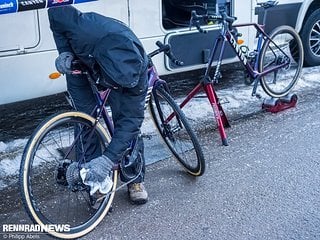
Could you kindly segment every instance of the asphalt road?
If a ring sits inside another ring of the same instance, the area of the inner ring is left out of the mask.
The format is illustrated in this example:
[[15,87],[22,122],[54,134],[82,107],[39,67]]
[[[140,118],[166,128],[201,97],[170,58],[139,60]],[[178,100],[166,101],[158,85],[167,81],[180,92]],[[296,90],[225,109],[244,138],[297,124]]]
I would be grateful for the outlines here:
[[[222,146],[217,132],[211,123],[206,123],[206,130],[199,135],[206,156],[207,168],[203,176],[195,179],[187,175],[172,158],[152,164],[147,167],[146,184],[150,198],[147,204],[140,206],[131,205],[127,200],[127,193],[125,189],[119,191],[116,195],[112,213],[107,216],[97,228],[82,239],[200,239],[234,240],[241,239],[269,240],[298,239],[320,239],[320,109],[320,97],[319,88],[300,93],[297,107],[277,114],[272,114],[259,111],[254,114],[231,122],[232,127],[227,130],[229,146]],[[1,209],[0,224],[16,223],[31,223],[22,208],[16,190],[12,188],[11,192],[1,193],[0,205]],[[41,239],[45,239],[46,235],[40,235]]]

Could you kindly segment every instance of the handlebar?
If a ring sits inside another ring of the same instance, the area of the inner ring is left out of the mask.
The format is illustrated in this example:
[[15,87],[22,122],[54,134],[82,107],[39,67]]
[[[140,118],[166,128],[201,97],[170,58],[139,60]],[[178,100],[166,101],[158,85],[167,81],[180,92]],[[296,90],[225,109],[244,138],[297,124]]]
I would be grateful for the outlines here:
[[171,46],[168,44],[164,44],[159,41],[157,41],[156,44],[159,48],[156,50],[148,54],[148,57],[151,58],[156,55],[162,52],[175,64],[179,66],[183,66],[184,64],[183,62],[178,60],[173,54],[171,50]]
[[199,32],[204,33],[208,32],[207,31],[202,29],[200,25],[200,22],[201,20],[205,22],[213,21],[226,22],[230,28],[232,26],[233,22],[237,20],[237,18],[233,16],[228,16],[226,12],[220,12],[220,15],[212,15],[214,14],[208,15],[209,14],[203,15],[198,15],[194,9],[191,13],[190,26],[190,27],[195,26]]

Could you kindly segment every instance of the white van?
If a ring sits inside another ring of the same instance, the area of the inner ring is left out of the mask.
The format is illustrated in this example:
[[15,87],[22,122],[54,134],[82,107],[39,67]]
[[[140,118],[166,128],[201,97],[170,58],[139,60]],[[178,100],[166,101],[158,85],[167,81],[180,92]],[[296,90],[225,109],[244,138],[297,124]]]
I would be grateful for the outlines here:
[[[204,67],[215,36],[219,33],[217,25],[206,26],[209,34],[201,34],[196,29],[189,29],[190,10],[196,9],[198,13],[215,13],[216,0],[118,0],[114,1],[108,0],[101,0],[97,1],[87,0],[0,0],[0,85],[0,105],[50,95],[64,91],[66,87],[63,77],[53,80],[49,79],[50,74],[56,71],[54,64],[57,53],[49,26],[46,9],[30,10],[34,8],[41,8],[59,4],[67,4],[77,2],[84,2],[75,6],[82,11],[94,11],[104,15],[116,18],[129,25],[142,41],[147,52],[154,50],[156,40],[171,44],[173,52],[179,60],[184,61],[184,67],[176,66],[171,63],[162,55],[155,57],[154,61],[161,75],[175,73]],[[279,24],[287,24],[293,26],[300,34],[304,44],[306,57],[306,64],[311,65],[320,64],[320,45],[318,41],[320,33],[320,7],[318,2],[314,0],[280,0],[278,6],[274,7],[267,16],[267,32]],[[228,8],[231,14],[238,18],[237,23],[244,23],[262,20],[262,12],[256,8],[256,0],[228,0]],[[255,32],[250,28],[241,30],[246,44],[250,46],[254,43]],[[232,50],[228,49],[225,54],[226,64],[237,60]],[[23,11],[15,13],[14,7]]]

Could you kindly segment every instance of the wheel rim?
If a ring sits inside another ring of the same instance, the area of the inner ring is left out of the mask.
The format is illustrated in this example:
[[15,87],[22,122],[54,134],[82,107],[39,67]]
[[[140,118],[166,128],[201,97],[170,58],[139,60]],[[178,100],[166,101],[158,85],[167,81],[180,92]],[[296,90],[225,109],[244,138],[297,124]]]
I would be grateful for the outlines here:
[[[198,172],[200,168],[197,155],[192,140],[189,135],[184,125],[181,121],[177,116],[173,117],[170,121],[166,121],[163,125],[161,122],[159,114],[155,109],[157,109],[156,104],[152,100],[152,106],[156,123],[159,130],[166,144],[169,148],[175,157],[186,169],[188,171],[193,174]],[[170,105],[165,99],[166,99],[162,94],[158,92],[157,97],[160,103],[161,110],[165,120],[173,113],[173,109]]]
[[320,57],[320,21],[317,21],[313,26],[310,33],[309,40],[309,46],[311,51],[314,56],[319,57]]
[[283,65],[283,67],[273,72],[271,72],[263,76],[263,80],[262,85],[264,89],[269,95],[274,96],[280,97],[285,95],[293,88],[300,73],[301,66],[302,62],[300,57],[301,55],[301,46],[293,34],[288,31],[284,29],[284,30],[278,32],[272,37],[274,42],[278,45],[279,49],[271,42],[269,42],[268,47],[264,50],[264,55],[261,62],[262,65],[260,71],[264,71],[270,69],[279,65]]
[[[28,186],[24,188],[27,201],[29,210],[35,221],[39,224],[64,224],[70,226],[70,231],[59,231],[49,233],[55,236],[68,238],[71,236],[81,236],[93,229],[90,225],[97,225],[97,219],[100,219],[101,215],[105,214],[105,207],[107,203],[110,206],[108,199],[113,199],[114,193],[108,196],[99,209],[93,209],[89,202],[90,200],[89,195],[85,189],[77,192],[72,192],[65,184],[56,181],[57,177],[57,168],[62,159],[61,152],[57,151],[65,146],[70,146],[75,135],[70,128],[74,129],[73,125],[69,125],[70,120],[64,121],[68,123],[64,125],[63,119],[49,126],[49,130],[45,131],[30,145],[33,150],[27,162],[25,168],[24,179],[24,183],[28,182]],[[101,142],[105,143],[109,141],[102,137],[101,132],[99,134],[99,127],[97,133],[101,138]],[[86,126],[92,126],[88,120]],[[85,121],[79,121],[83,124]],[[62,128],[62,125],[67,127]]]

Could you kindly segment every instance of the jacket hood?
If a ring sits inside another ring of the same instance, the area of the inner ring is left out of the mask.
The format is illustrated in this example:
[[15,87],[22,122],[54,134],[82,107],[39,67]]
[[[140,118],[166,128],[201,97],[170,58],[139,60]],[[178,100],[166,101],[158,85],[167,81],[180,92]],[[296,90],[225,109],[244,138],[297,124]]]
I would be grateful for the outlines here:
[[69,6],[66,6],[50,8],[48,10],[49,19],[52,27],[55,28],[67,30],[71,30],[75,28],[78,24],[78,20],[82,14],[79,10],[72,6],[68,5]]

